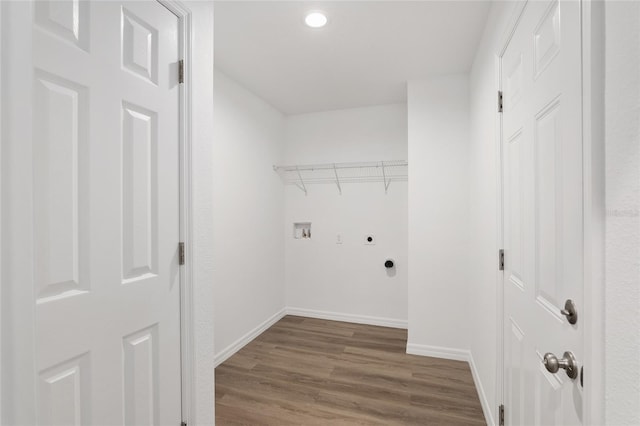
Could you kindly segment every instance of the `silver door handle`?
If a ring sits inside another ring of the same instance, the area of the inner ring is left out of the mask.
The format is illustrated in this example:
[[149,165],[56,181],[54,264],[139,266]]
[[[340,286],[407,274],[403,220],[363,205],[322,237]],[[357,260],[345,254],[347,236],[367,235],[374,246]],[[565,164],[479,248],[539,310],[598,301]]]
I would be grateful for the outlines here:
[[546,353],[543,358],[543,362],[547,370],[548,371],[555,374],[561,369],[565,370],[568,377],[575,380],[578,376],[578,365],[575,357],[572,352],[568,351],[564,353],[563,358],[559,359],[552,353]]

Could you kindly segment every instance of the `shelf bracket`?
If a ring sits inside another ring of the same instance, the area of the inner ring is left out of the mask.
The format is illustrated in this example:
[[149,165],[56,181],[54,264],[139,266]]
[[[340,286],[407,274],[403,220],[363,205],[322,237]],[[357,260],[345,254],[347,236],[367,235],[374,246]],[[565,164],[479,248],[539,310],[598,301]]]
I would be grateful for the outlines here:
[[391,179],[387,183],[386,177],[386,173],[385,168],[384,161],[381,161],[381,164],[383,176],[383,181],[385,188],[385,194],[387,194],[389,185],[390,185]]
[[333,165],[334,174],[336,178],[336,183],[339,190],[339,194],[342,195],[342,192],[340,183],[335,163]]
[[301,175],[300,171],[298,167],[296,167],[297,174],[300,181],[300,185],[296,184],[305,194],[305,197],[307,194],[307,190]]

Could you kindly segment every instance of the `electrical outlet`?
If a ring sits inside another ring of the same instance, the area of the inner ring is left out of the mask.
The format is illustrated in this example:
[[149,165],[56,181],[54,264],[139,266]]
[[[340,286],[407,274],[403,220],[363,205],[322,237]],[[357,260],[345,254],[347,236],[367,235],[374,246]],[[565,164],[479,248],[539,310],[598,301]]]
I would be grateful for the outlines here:
[[364,244],[367,245],[374,245],[376,244],[376,240],[374,235],[370,234],[366,234],[364,238]]

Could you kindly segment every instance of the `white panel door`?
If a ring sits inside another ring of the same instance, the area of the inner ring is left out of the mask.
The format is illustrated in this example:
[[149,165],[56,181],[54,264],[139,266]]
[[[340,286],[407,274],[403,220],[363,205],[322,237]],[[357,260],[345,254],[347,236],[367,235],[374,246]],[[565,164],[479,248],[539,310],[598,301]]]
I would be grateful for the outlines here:
[[6,364],[13,367],[8,379],[12,410],[11,422],[18,424],[64,425],[179,425],[181,421],[179,239],[179,146],[178,18],[157,1],[127,2],[114,1],[42,0],[33,2],[13,2],[2,5],[9,27],[5,29],[7,48],[9,97],[2,99],[8,125],[3,167],[9,179],[3,187],[3,205],[11,205],[2,225],[10,230],[8,239],[3,241],[3,260],[11,271],[5,276],[11,285],[11,309],[7,316],[13,344]]
[[[580,362],[583,354],[583,293],[581,79],[581,46],[580,1],[554,1],[529,1],[501,60],[504,109],[503,116],[503,210],[505,259],[504,282],[504,396],[506,424],[573,425],[582,423],[582,389],[579,377],[573,381],[562,369],[553,375],[543,365],[543,354],[550,352],[561,358],[565,351],[571,351]],[[573,326],[561,312],[567,299],[572,299],[577,307],[579,321]]]

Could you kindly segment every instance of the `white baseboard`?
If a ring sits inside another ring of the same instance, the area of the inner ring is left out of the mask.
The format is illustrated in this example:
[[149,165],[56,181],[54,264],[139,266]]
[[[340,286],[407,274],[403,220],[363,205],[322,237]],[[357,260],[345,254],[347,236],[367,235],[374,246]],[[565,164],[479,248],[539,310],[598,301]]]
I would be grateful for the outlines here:
[[287,309],[283,308],[252,330],[215,355],[214,360],[214,366],[216,367],[232,356],[241,349],[282,318],[287,314]]
[[469,363],[474,381],[476,388],[478,392],[486,423],[492,426],[497,425],[494,421],[493,414],[493,410],[488,401],[474,361],[473,356],[471,352],[469,352]]
[[393,319],[389,318],[340,313],[325,311],[314,310],[299,308],[287,307],[287,315],[292,315],[313,318],[355,323],[371,325],[395,328],[407,329],[408,323],[406,320]]
[[469,361],[470,357],[470,352],[467,350],[426,345],[408,343],[407,346],[406,353],[409,354],[425,356],[461,361]]
[[407,344],[407,354],[426,356],[467,362],[469,365],[482,408],[487,425],[495,425],[493,415],[493,411],[487,399],[486,394],[482,385],[472,353],[468,350],[416,344]]

